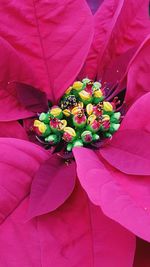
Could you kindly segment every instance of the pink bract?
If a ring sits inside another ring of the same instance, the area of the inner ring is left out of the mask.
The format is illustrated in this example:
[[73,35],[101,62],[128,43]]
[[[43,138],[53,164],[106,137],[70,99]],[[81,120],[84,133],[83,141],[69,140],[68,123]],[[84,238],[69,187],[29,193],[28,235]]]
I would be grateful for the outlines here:
[[[0,65],[0,143],[1,147],[0,178],[0,237],[2,258],[0,263],[4,267],[18,267],[22,266],[67,267],[79,266],[84,267],[99,267],[99,263],[104,267],[133,267],[135,248],[135,235],[150,241],[150,222],[149,210],[150,196],[149,192],[150,180],[150,156],[148,148],[150,144],[149,103],[150,66],[149,59],[150,52],[149,37],[150,22],[148,15],[148,7],[149,1],[121,0],[87,1],[75,0],[49,1],[45,0],[41,1],[3,1],[0,10],[0,22],[2,26],[0,30],[0,52],[1,56]],[[94,79],[101,79],[112,84],[119,84],[115,92],[120,92],[125,84],[127,85],[125,100],[127,105],[128,111],[118,132],[108,144],[97,152],[83,148],[75,148],[73,152],[77,167],[78,180],[75,171],[75,162],[68,166],[62,164],[62,160],[53,155],[51,151],[47,151],[29,141],[25,130],[30,128],[30,121],[40,107],[46,104],[47,99],[57,105],[59,99],[74,80],[87,77]],[[14,82],[26,84],[24,88],[17,88]],[[8,256],[8,243],[11,249]],[[139,267],[137,260],[134,267]]]

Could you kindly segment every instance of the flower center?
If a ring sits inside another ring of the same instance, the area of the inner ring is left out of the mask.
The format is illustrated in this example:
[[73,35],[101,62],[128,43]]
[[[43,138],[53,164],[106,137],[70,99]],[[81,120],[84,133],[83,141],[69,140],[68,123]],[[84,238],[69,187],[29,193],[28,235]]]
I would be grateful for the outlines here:
[[106,139],[111,138],[113,134],[117,131],[120,125],[120,121],[121,113],[117,111],[118,99],[114,98],[112,102],[107,101],[105,90],[102,86],[100,82],[94,82],[86,78],[81,81],[77,81],[71,86],[67,89],[58,106],[53,106],[45,113],[41,113],[38,118],[34,122],[34,128],[37,138],[41,140],[46,144],[50,146],[59,146],[61,143],[61,150],[71,152],[74,147],[79,146],[83,146],[87,147],[92,148],[95,143],[102,142]]

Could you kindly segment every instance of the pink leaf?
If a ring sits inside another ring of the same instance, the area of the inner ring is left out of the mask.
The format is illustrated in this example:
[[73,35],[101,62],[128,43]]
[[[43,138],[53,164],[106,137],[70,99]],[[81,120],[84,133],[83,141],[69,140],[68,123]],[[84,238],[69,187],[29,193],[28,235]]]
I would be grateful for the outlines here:
[[[99,79],[103,78],[107,83],[110,79],[113,83],[114,80],[120,80],[123,76],[125,72],[130,59],[133,54],[129,52],[133,50],[138,48],[137,47],[149,33],[150,23],[148,12],[148,5],[149,1],[147,0],[143,2],[142,0],[134,1],[135,0],[129,1],[123,0],[119,1],[113,0],[104,1],[104,2],[99,10],[95,16],[95,33],[94,40],[89,53],[85,66],[85,70],[82,75],[89,75],[94,79],[97,74]],[[125,53],[131,54],[128,58],[128,63],[126,58],[121,56]],[[121,62],[123,62],[124,67],[123,68]]]
[[1,145],[0,154],[1,161],[0,164],[0,212],[1,216],[0,217],[0,222],[2,222],[20,203],[29,193],[32,180],[41,163],[48,158],[47,152],[46,152],[39,147],[29,142],[13,138],[0,138],[0,147]]
[[12,88],[13,86],[17,93],[17,97],[20,104],[22,104],[23,107],[32,112],[38,113],[36,112],[47,112],[48,108],[48,100],[45,93],[40,91],[38,89],[26,84],[22,83],[15,82],[13,83],[12,84]]
[[109,142],[108,146],[100,150],[101,155],[112,165],[121,171],[129,174],[144,175],[150,175],[150,154],[148,148],[150,144],[150,123],[148,117],[149,112],[150,114],[150,104],[149,106],[150,98],[150,93],[148,93],[138,99],[131,107],[125,116],[121,124],[119,131],[114,135],[112,140]]
[[69,197],[73,190],[75,185],[76,175],[76,167],[74,162],[67,164],[65,162],[62,158],[54,154],[47,160],[43,163],[38,171],[35,176],[32,184],[30,197],[29,212],[28,218],[30,219],[36,216],[51,212],[56,209],[65,202],[65,200]]
[[106,163],[102,163],[103,159],[97,156],[96,153],[90,150],[81,148],[77,148],[73,150],[77,165],[77,170],[78,176],[83,187],[86,191],[94,204],[99,205],[107,216],[118,222],[125,227],[131,231],[136,235],[150,242],[150,223],[149,225],[150,217],[150,196],[149,192],[150,184],[150,177],[146,177],[127,175],[120,172],[116,170]]
[[11,122],[0,122],[0,137],[11,137],[21,139],[28,140],[28,137],[25,130],[24,129],[18,122],[13,121]]
[[[145,0],[144,2],[141,0],[133,1],[135,0],[128,1],[124,0],[120,2],[122,2],[122,6],[117,18],[105,50],[101,58],[99,58],[98,73],[98,77],[102,78],[107,70],[107,66],[113,63],[118,58],[123,54],[132,49],[137,49],[137,47],[149,33],[150,26],[150,22],[149,18],[148,9],[149,0]],[[115,77],[119,79],[122,78],[125,72],[126,68],[122,68],[120,63],[118,67],[116,63],[116,72]],[[125,66],[127,67],[126,59],[125,61]],[[108,74],[105,78],[109,79]],[[130,56],[129,59],[130,61]]]
[[127,91],[125,100],[129,106],[137,99],[144,94],[150,91],[149,87],[150,81],[150,74],[149,76],[150,68],[150,34],[144,41],[131,61],[128,67],[127,74]]
[[7,88],[0,88],[0,121],[12,121],[29,117],[33,116],[34,114],[33,112],[29,111],[22,106],[19,102],[17,98],[16,92],[14,89],[16,88],[10,88],[10,86],[5,87]]
[[[99,265],[107,267],[113,266],[118,267],[132,267],[135,247],[135,238],[132,234],[115,222],[106,217],[103,213],[100,208],[95,206],[90,203],[85,193],[78,184],[71,197],[58,209],[53,213],[38,217],[38,225],[39,235],[42,252],[42,261],[45,266],[51,262],[52,266],[59,267],[81,266],[84,267],[98,267]],[[49,250],[45,249],[45,244]],[[46,252],[50,250],[50,254]]]
[[[24,78],[23,82],[44,90],[47,94],[50,100],[57,101],[67,88],[73,81],[76,77],[82,66],[86,57],[92,40],[93,32],[93,17],[85,1],[75,0],[62,0],[59,4],[57,0],[47,1],[33,1],[32,3],[29,1],[24,0],[20,1],[14,1],[8,4],[7,2],[1,5],[0,16],[0,22],[3,26],[0,30],[0,34],[19,55],[24,58],[32,70],[36,78],[36,85],[32,83],[27,82],[28,78],[24,72]],[[20,14],[17,17],[16,14]]]
[[111,141],[110,141],[108,145],[103,148],[100,149],[100,153],[104,159],[110,163],[113,166],[119,170],[127,174],[138,175],[150,175],[150,152],[148,148],[150,145],[150,134],[145,132],[146,131],[138,130],[121,130],[116,133]]
[[139,130],[143,130],[149,133],[150,133],[150,121],[148,115],[149,113],[150,115],[150,93],[146,93],[136,101],[135,102],[130,108],[126,114],[121,124],[120,129],[120,130],[131,129]]

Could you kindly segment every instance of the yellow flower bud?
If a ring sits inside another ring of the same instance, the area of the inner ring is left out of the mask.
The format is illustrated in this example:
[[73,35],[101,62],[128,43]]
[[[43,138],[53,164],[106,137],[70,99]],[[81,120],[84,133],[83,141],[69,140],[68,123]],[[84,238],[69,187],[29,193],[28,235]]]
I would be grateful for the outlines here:
[[69,134],[74,137],[76,136],[76,133],[74,129],[70,127],[65,127],[64,129],[64,133],[65,132]]
[[113,107],[110,102],[105,102],[104,100],[103,105],[103,110],[107,112],[112,112],[113,111]]
[[57,107],[56,108],[52,108],[50,111],[50,114],[54,116],[55,117],[59,116],[60,115],[62,111],[61,108]]
[[60,130],[63,130],[67,125],[67,121],[66,120],[62,120],[61,119],[60,123],[59,127],[60,125]]
[[94,114],[92,116],[91,114],[88,118],[88,123],[91,124],[95,121],[96,117]]
[[103,94],[101,89],[97,90],[94,92],[94,97],[100,98],[104,95]]
[[68,109],[64,109],[66,110],[63,110],[63,114],[67,117],[69,117],[71,114],[69,110]]
[[94,87],[98,89],[102,87],[101,83],[99,82],[94,82]]
[[88,104],[86,107],[86,111],[88,115],[91,115],[93,112],[93,105],[92,104]]
[[38,127],[38,128],[41,133],[45,133],[45,132],[47,128],[47,126],[43,123],[41,123]]
[[103,115],[102,118],[103,121],[109,121],[110,120],[110,116],[108,115]]
[[37,127],[41,124],[41,121],[37,120],[34,121],[34,126]]
[[75,115],[79,113],[79,111],[80,113],[82,109],[81,108],[77,106],[78,107],[74,107],[71,112],[74,116]]
[[77,82],[74,82],[72,88],[73,86],[73,89],[77,90],[77,91],[82,89],[83,85],[83,83],[79,81],[75,81]]
[[35,120],[34,123],[34,127],[37,127],[40,132],[41,133],[45,133],[45,132],[47,128],[47,126],[42,122],[38,120]]
[[70,86],[66,91],[65,93],[68,94],[71,92],[72,88],[72,86]]
[[91,99],[91,95],[87,92],[84,90],[80,92],[79,95],[81,98],[81,99],[87,101],[85,100],[90,100]]
[[83,102],[79,102],[78,105],[78,107],[83,108],[84,107],[84,103]]

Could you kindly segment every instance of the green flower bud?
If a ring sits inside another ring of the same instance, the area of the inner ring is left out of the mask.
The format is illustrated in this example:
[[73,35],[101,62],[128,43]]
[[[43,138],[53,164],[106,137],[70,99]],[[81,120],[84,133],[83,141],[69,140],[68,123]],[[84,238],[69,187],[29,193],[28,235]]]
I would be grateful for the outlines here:
[[111,123],[110,128],[109,130],[111,134],[115,132],[119,129],[120,125],[121,124]]
[[73,143],[73,147],[83,147],[83,143],[82,140],[79,139],[77,140]]
[[51,131],[50,126],[48,125],[46,125],[46,131],[41,135],[44,137],[46,137],[50,135]]
[[84,131],[81,135],[81,136],[83,143],[87,144],[91,143],[93,139],[91,131],[86,131],[88,130]]
[[67,151],[70,152],[72,150],[73,146],[70,142],[67,146]]
[[39,119],[41,121],[45,123],[48,123],[49,121],[49,115],[48,114],[43,112],[43,113],[40,114]]
[[100,138],[101,137],[97,134],[93,134],[93,141],[98,141]]
[[53,134],[49,135],[49,136],[45,138],[45,141],[50,143],[51,145],[55,145],[59,143],[60,139],[60,136]]

